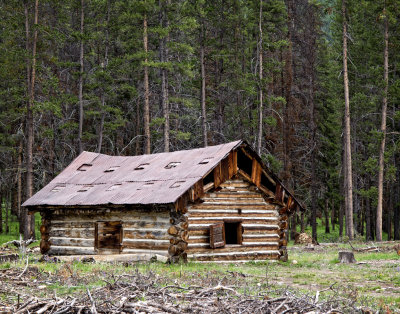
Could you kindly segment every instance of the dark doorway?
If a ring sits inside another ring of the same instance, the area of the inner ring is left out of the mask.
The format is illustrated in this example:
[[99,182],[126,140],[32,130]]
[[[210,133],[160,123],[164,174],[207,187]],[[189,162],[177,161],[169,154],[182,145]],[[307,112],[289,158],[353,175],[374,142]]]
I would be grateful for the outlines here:
[[226,244],[242,244],[242,229],[241,222],[225,222],[225,238]]

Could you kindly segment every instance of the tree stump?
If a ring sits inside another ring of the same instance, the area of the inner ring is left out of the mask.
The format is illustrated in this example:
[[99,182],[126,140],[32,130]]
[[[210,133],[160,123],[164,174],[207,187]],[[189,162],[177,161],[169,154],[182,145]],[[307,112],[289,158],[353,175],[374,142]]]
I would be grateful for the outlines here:
[[349,251],[343,251],[339,252],[339,259],[340,263],[355,263],[356,261],[353,252]]

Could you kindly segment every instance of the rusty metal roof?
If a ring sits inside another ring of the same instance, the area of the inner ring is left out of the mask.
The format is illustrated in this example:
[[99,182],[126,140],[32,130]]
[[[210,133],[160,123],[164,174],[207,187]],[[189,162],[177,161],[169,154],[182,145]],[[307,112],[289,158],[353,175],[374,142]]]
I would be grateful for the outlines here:
[[80,206],[113,204],[117,205],[130,204],[166,204],[174,202],[213,168],[234,149],[240,145],[243,141],[236,141],[230,143],[202,148],[165,153],[127,157],[121,156],[110,156],[102,154],[89,152],[83,152],[65,169],[52,181],[28,200],[21,206]]

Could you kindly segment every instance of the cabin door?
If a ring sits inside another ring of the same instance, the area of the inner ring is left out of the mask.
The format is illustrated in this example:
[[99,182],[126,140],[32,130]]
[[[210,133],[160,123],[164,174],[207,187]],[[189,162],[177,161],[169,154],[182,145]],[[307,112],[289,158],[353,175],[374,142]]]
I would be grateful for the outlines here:
[[122,244],[123,232],[122,225],[121,221],[100,221],[95,223],[95,249],[99,254],[104,253],[117,254],[122,251]]

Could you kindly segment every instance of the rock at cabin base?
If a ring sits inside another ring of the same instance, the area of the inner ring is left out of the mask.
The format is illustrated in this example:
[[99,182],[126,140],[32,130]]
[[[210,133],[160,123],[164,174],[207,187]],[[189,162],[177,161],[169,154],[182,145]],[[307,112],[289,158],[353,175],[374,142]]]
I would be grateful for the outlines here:
[[356,261],[353,252],[347,251],[343,251],[339,252],[339,262],[342,263],[356,263]]

